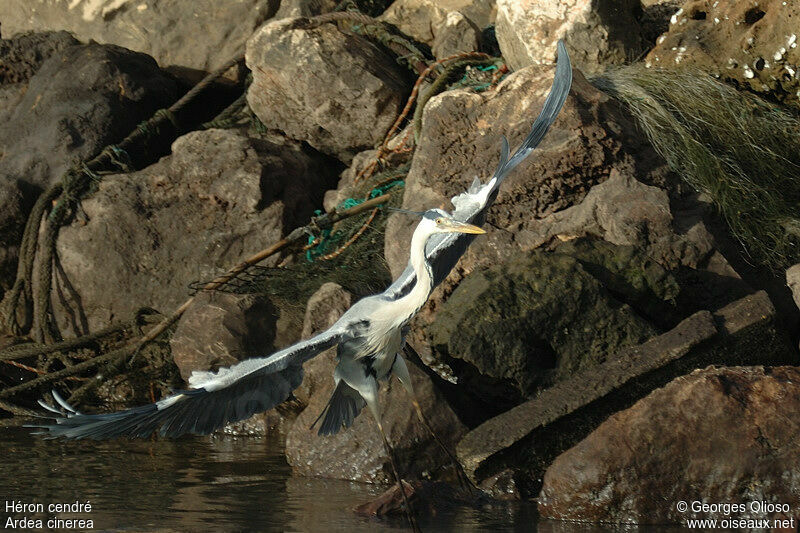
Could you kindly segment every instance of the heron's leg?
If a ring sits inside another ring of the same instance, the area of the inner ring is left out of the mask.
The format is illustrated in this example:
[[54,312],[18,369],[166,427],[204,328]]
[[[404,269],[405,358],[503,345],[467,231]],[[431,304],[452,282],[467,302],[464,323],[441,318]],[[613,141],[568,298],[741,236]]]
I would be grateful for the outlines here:
[[397,468],[393,449],[383,428],[380,415],[380,410],[377,399],[377,381],[371,378],[369,390],[359,390],[359,392],[365,400],[370,411],[375,419],[383,441],[384,447],[389,459],[393,473],[401,492],[406,511],[406,515],[413,531],[418,532],[420,530],[406,494],[405,488]]
[[408,369],[402,354],[398,353],[392,368],[392,372],[398,379],[410,397],[418,417],[424,426],[437,443],[450,459],[456,469],[456,473],[462,486],[473,491],[474,486],[467,476],[455,455],[449,449],[433,430],[423,412],[414,392]]

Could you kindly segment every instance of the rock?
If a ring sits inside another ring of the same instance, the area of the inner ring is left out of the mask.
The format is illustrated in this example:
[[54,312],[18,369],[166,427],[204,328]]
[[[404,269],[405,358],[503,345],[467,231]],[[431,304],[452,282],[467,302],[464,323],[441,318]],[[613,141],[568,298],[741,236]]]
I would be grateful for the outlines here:
[[317,149],[348,163],[358,151],[372,147],[381,141],[403,106],[410,86],[406,79],[407,75],[393,58],[362,37],[341,32],[333,24],[326,24],[314,29],[291,29],[298,19],[285,19],[266,24],[248,41],[246,58],[248,67],[253,71],[253,82],[248,90],[247,99],[251,108],[265,126],[282,130],[291,138],[305,141]]
[[459,377],[459,384],[470,389],[488,404],[503,404],[510,408],[538,389],[564,379],[579,371],[601,363],[608,355],[628,346],[639,344],[657,334],[657,329],[628,305],[619,301],[573,257],[561,253],[551,254],[536,251],[532,253],[522,252],[493,267],[477,270],[465,278],[438,311],[435,321],[426,328],[436,359],[444,359]]
[[0,4],[0,16],[4,36],[30,31],[66,30],[75,34],[80,40],[114,44],[151,55],[164,67],[172,66],[203,71],[210,71],[220,67],[240,52],[247,38],[265,21],[275,14],[280,2],[276,0],[242,0],[234,2],[219,2],[212,0],[202,0],[162,2],[157,0],[12,0],[6,0]]
[[235,130],[205,130],[191,133],[176,139],[171,155],[137,173],[105,176],[97,192],[82,202],[88,221],[85,225],[75,223],[62,229],[56,245],[63,273],[56,275],[56,290],[63,293],[55,303],[55,315],[62,318],[60,328],[77,332],[93,331],[116,319],[123,319],[144,305],[168,312],[187,298],[187,287],[193,281],[208,280],[279,239],[292,229],[307,222],[308,218],[321,203],[323,191],[331,186],[335,179],[328,163],[310,150],[290,141],[279,143],[248,136]]
[[[611,356],[606,363],[590,371],[586,371],[543,391],[538,397],[520,405],[486,422],[470,432],[459,444],[457,450],[459,458],[468,473],[478,479],[489,477],[492,473],[481,472],[494,455],[500,455],[504,450],[521,441],[537,428],[543,428],[578,409],[595,401],[643,373],[650,371],[667,361],[684,356],[694,347],[712,338],[717,332],[709,312],[700,312],[687,319],[672,330],[641,345]],[[496,471],[504,470],[497,466]]]
[[800,51],[797,40],[800,36],[796,22],[800,14],[800,4],[780,0],[767,0],[756,3],[721,0],[712,4],[699,0],[692,0],[684,4],[681,10],[673,15],[669,31],[659,38],[657,46],[648,54],[646,61],[649,66],[666,68],[681,67],[694,67],[745,88],[795,106],[800,106]]
[[[608,180],[593,187],[580,203],[546,217],[532,220],[527,227],[519,231],[519,237],[525,247],[538,247],[553,239],[570,240],[587,233],[596,235],[613,244],[625,246],[639,246],[666,265],[676,265],[682,263],[696,266],[710,253],[714,239],[701,224],[695,225],[684,234],[688,237],[683,239],[675,235],[669,196],[665,190],[642,183],[629,174],[625,174],[612,170]],[[690,251],[685,249],[687,239],[691,247]],[[692,230],[696,235],[689,235]]]
[[[287,459],[294,472],[300,475],[327,477],[374,483],[385,483],[392,479],[391,469],[375,422],[366,409],[355,420],[353,426],[333,436],[321,437],[310,427],[322,411],[333,391],[332,369],[327,386],[314,392],[307,407],[294,422],[287,435]],[[394,448],[401,477],[413,479],[428,475],[435,476],[442,467],[447,467],[449,459],[430,436],[418,420],[405,390],[394,380],[387,385],[383,384],[379,396],[383,427]],[[434,431],[451,449],[464,433],[465,429],[427,375],[409,362],[409,369],[417,398]]]
[[177,99],[177,87],[172,78],[162,73],[151,57],[114,46],[96,44],[64,46],[64,37],[60,36],[49,56],[28,80],[23,95],[0,126],[3,157],[0,161],[0,179],[5,181],[20,180],[32,191],[45,188],[61,177],[62,173],[77,159],[84,160],[94,156],[106,145],[120,141],[140,122],[150,117],[157,109],[168,106]]
[[784,334],[776,332],[774,307],[764,292],[759,292],[732,303],[713,313],[701,311],[684,320],[673,329],[638,346],[627,348],[609,356],[605,362],[592,369],[577,374],[544,391],[536,397],[482,424],[468,433],[458,444],[457,454],[468,475],[478,483],[510,468],[523,497],[535,497],[541,487],[541,477],[553,460],[570,447],[584,439],[610,415],[633,404],[653,390],[690,371],[712,364],[785,364],[796,357],[794,348]]
[[438,307],[433,322],[423,325],[424,342],[430,345],[430,359],[435,364],[446,364],[462,392],[468,393],[482,404],[488,416],[512,407],[538,391],[606,360],[609,355],[674,327],[684,318],[705,308],[718,309],[751,293],[752,289],[734,274],[713,272],[714,263],[710,260],[699,269],[684,267],[668,270],[637,247],[616,245],[597,238],[579,238],[552,245],[548,249],[515,253],[492,266],[481,266],[472,271]]
[[59,52],[68,47],[80,44],[73,36],[63,30],[56,32],[29,33],[8,39],[0,39],[0,57],[2,57],[2,64],[0,64],[0,84],[4,85],[27,82],[38,70],[43,62],[55,53]]
[[19,245],[28,214],[41,190],[60,179],[63,172],[76,160],[93,156],[107,144],[120,141],[137,123],[150,117],[155,110],[169,105],[177,96],[177,87],[173,80],[160,71],[150,57],[116,47],[95,44],[81,45],[66,32],[23,35],[13,39],[0,40],[0,291],[12,286],[15,274]]
[[628,63],[638,57],[645,49],[639,21],[642,9],[639,0],[571,0],[567,1],[545,0],[497,0],[496,36],[504,58],[512,69],[517,70],[532,64],[548,64],[554,60],[557,39],[565,39],[572,63],[586,73],[599,73],[608,66]]
[[315,16],[333,11],[338,3],[334,0],[281,0],[279,9],[274,16],[276,20],[288,18],[303,17],[310,17]]
[[[488,214],[487,222],[493,229],[486,238],[476,240],[457,268],[460,272],[474,269],[476,257],[487,257],[485,264],[496,263],[514,249],[530,249],[567,232],[550,231],[552,217],[585,201],[596,185],[616,178],[614,189],[621,196],[616,204],[607,206],[617,213],[604,213],[600,223],[628,236],[609,236],[617,244],[638,244],[672,234],[668,195],[663,190],[644,184],[661,181],[666,169],[629,117],[615,101],[591,86],[576,70],[572,90],[557,120],[535,153],[504,181],[497,199]],[[499,155],[501,133],[507,136],[513,149],[528,132],[552,83],[552,67],[535,66],[513,73],[501,82],[496,90],[477,93],[467,89],[450,90],[433,98],[426,104],[418,146],[405,185],[403,209],[422,210],[441,205],[448,207],[452,196],[465,190],[476,175],[485,182],[495,169]],[[392,274],[397,276],[407,265],[409,243],[416,221],[407,215],[393,214],[387,223],[385,255]],[[579,235],[581,231],[575,226],[575,233],[561,236],[567,239]],[[517,235],[524,237],[524,244],[516,245]]]
[[442,59],[462,53],[476,51],[478,50],[481,32],[468,18],[459,12],[455,11],[448,13],[442,25],[438,29],[432,47],[432,52],[437,59]]
[[511,469],[506,469],[482,481],[479,488],[485,493],[497,500],[516,501],[521,499],[519,490],[513,477],[514,473]]
[[800,263],[789,268],[786,272],[786,278],[787,284],[792,292],[793,298],[799,309],[800,307]]
[[404,33],[423,43],[433,46],[437,39],[441,40],[440,32],[448,32],[448,17],[456,13],[470,22],[475,28],[482,29],[494,23],[495,11],[495,0],[395,0],[387,10],[381,15],[380,19],[393,24]]
[[208,371],[232,365],[245,358],[264,356],[292,344],[299,337],[298,317],[291,316],[291,307],[279,308],[264,295],[244,295],[221,292],[200,292],[182,316],[170,340],[173,359],[185,381],[194,370]]
[[[800,404],[800,370],[795,367],[709,367],[679,378],[651,393],[628,409],[613,415],[582,441],[558,457],[546,472],[539,500],[539,512],[544,517],[594,522],[637,523],[684,523],[688,519],[758,519],[789,518],[759,507],[760,502],[788,505],[794,511],[800,503],[800,477],[796,474],[800,456],[796,445],[797,429],[793,421]],[[683,513],[675,508],[681,502],[726,502],[743,504],[744,509],[729,513],[689,509]]]
[[643,11],[641,21],[642,31],[644,40],[650,48],[654,46],[658,37],[669,29],[671,17],[679,10],[684,2],[684,0],[642,0],[642,9]]
[[[352,426],[332,436],[320,437],[311,426],[325,407],[334,389],[335,348],[330,348],[304,365],[304,382],[295,392],[295,396],[306,406],[287,432],[286,448],[287,460],[297,474],[378,483],[391,480],[391,471],[376,424],[366,409],[358,416]],[[382,384],[379,398],[384,429],[393,445],[402,477],[411,479],[433,474],[449,460],[419,422],[406,392],[395,379],[387,386]],[[408,366],[419,402],[434,431],[452,448],[466,430],[426,374],[409,361]],[[336,284],[326,283],[309,299],[303,331],[304,338],[326,329],[336,321],[350,305],[350,295]]]
[[18,254],[26,219],[26,215],[30,208],[26,203],[22,192],[17,182],[6,182],[0,181],[0,300],[6,290],[10,289],[15,279]]

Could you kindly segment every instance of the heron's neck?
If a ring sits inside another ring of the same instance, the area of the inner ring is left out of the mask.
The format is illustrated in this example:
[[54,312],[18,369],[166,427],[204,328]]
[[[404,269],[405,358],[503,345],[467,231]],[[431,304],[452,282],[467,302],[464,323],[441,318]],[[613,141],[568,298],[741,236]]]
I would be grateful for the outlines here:
[[410,262],[415,273],[416,277],[416,282],[411,290],[404,296],[394,302],[393,309],[398,317],[404,317],[403,322],[407,322],[426,302],[433,288],[433,282],[425,254],[425,246],[430,235],[426,233],[415,232],[412,238],[410,253]]

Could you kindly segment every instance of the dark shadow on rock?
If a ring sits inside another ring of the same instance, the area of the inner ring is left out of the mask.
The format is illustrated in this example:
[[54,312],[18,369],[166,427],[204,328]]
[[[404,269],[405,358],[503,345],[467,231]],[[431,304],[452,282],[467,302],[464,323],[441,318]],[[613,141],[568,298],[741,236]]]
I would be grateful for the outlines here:
[[83,307],[81,297],[70,281],[68,276],[64,270],[58,254],[54,254],[53,258],[54,272],[53,270],[54,283],[53,283],[57,298],[63,309],[64,319],[76,336],[82,336],[90,333],[88,321]]
[[792,292],[787,285],[783,272],[778,273],[749,261],[740,243],[732,237],[725,221],[716,216],[712,213],[708,213],[704,220],[705,225],[713,235],[718,248],[738,274],[751,286],[758,290],[763,290],[767,292],[778,313],[776,324],[782,331],[791,336],[796,346],[800,338],[800,310],[793,300]]

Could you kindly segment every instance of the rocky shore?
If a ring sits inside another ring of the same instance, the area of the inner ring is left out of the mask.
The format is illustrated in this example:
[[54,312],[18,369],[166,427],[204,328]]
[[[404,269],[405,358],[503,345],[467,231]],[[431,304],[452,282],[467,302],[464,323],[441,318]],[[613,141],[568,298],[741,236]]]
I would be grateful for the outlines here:
[[[689,518],[718,518],[713,512],[675,509],[678,501],[789,503],[790,514],[764,506],[741,513],[741,519],[800,518],[800,457],[798,453],[800,282],[800,7],[795,2],[519,0],[251,0],[239,2],[128,0],[4,0],[0,13],[0,413],[22,418],[54,387],[89,412],[148,403],[182,387],[193,370],[211,370],[274,351],[328,328],[355,300],[382,289],[405,268],[414,219],[385,206],[414,210],[443,207],[477,177],[485,181],[497,165],[502,134],[514,148],[527,133],[552,83],[556,41],[564,38],[574,66],[574,84],[558,119],[534,154],[503,183],[485,229],[414,320],[407,340],[414,354],[410,371],[423,411],[475,485],[491,498],[537,501],[541,517],[602,523],[681,524]],[[332,394],[334,348],[305,364],[305,380],[289,403],[223,430],[240,435],[278,432],[286,444],[286,459],[296,474],[381,484],[393,479],[379,434],[367,414],[336,436],[320,437],[310,428]],[[394,381],[381,391],[384,424],[406,479],[455,482],[451,461],[419,423],[402,386]],[[319,221],[324,212],[346,214],[332,228]],[[346,211],[386,195],[381,208]],[[238,264],[236,275],[218,278]]]

